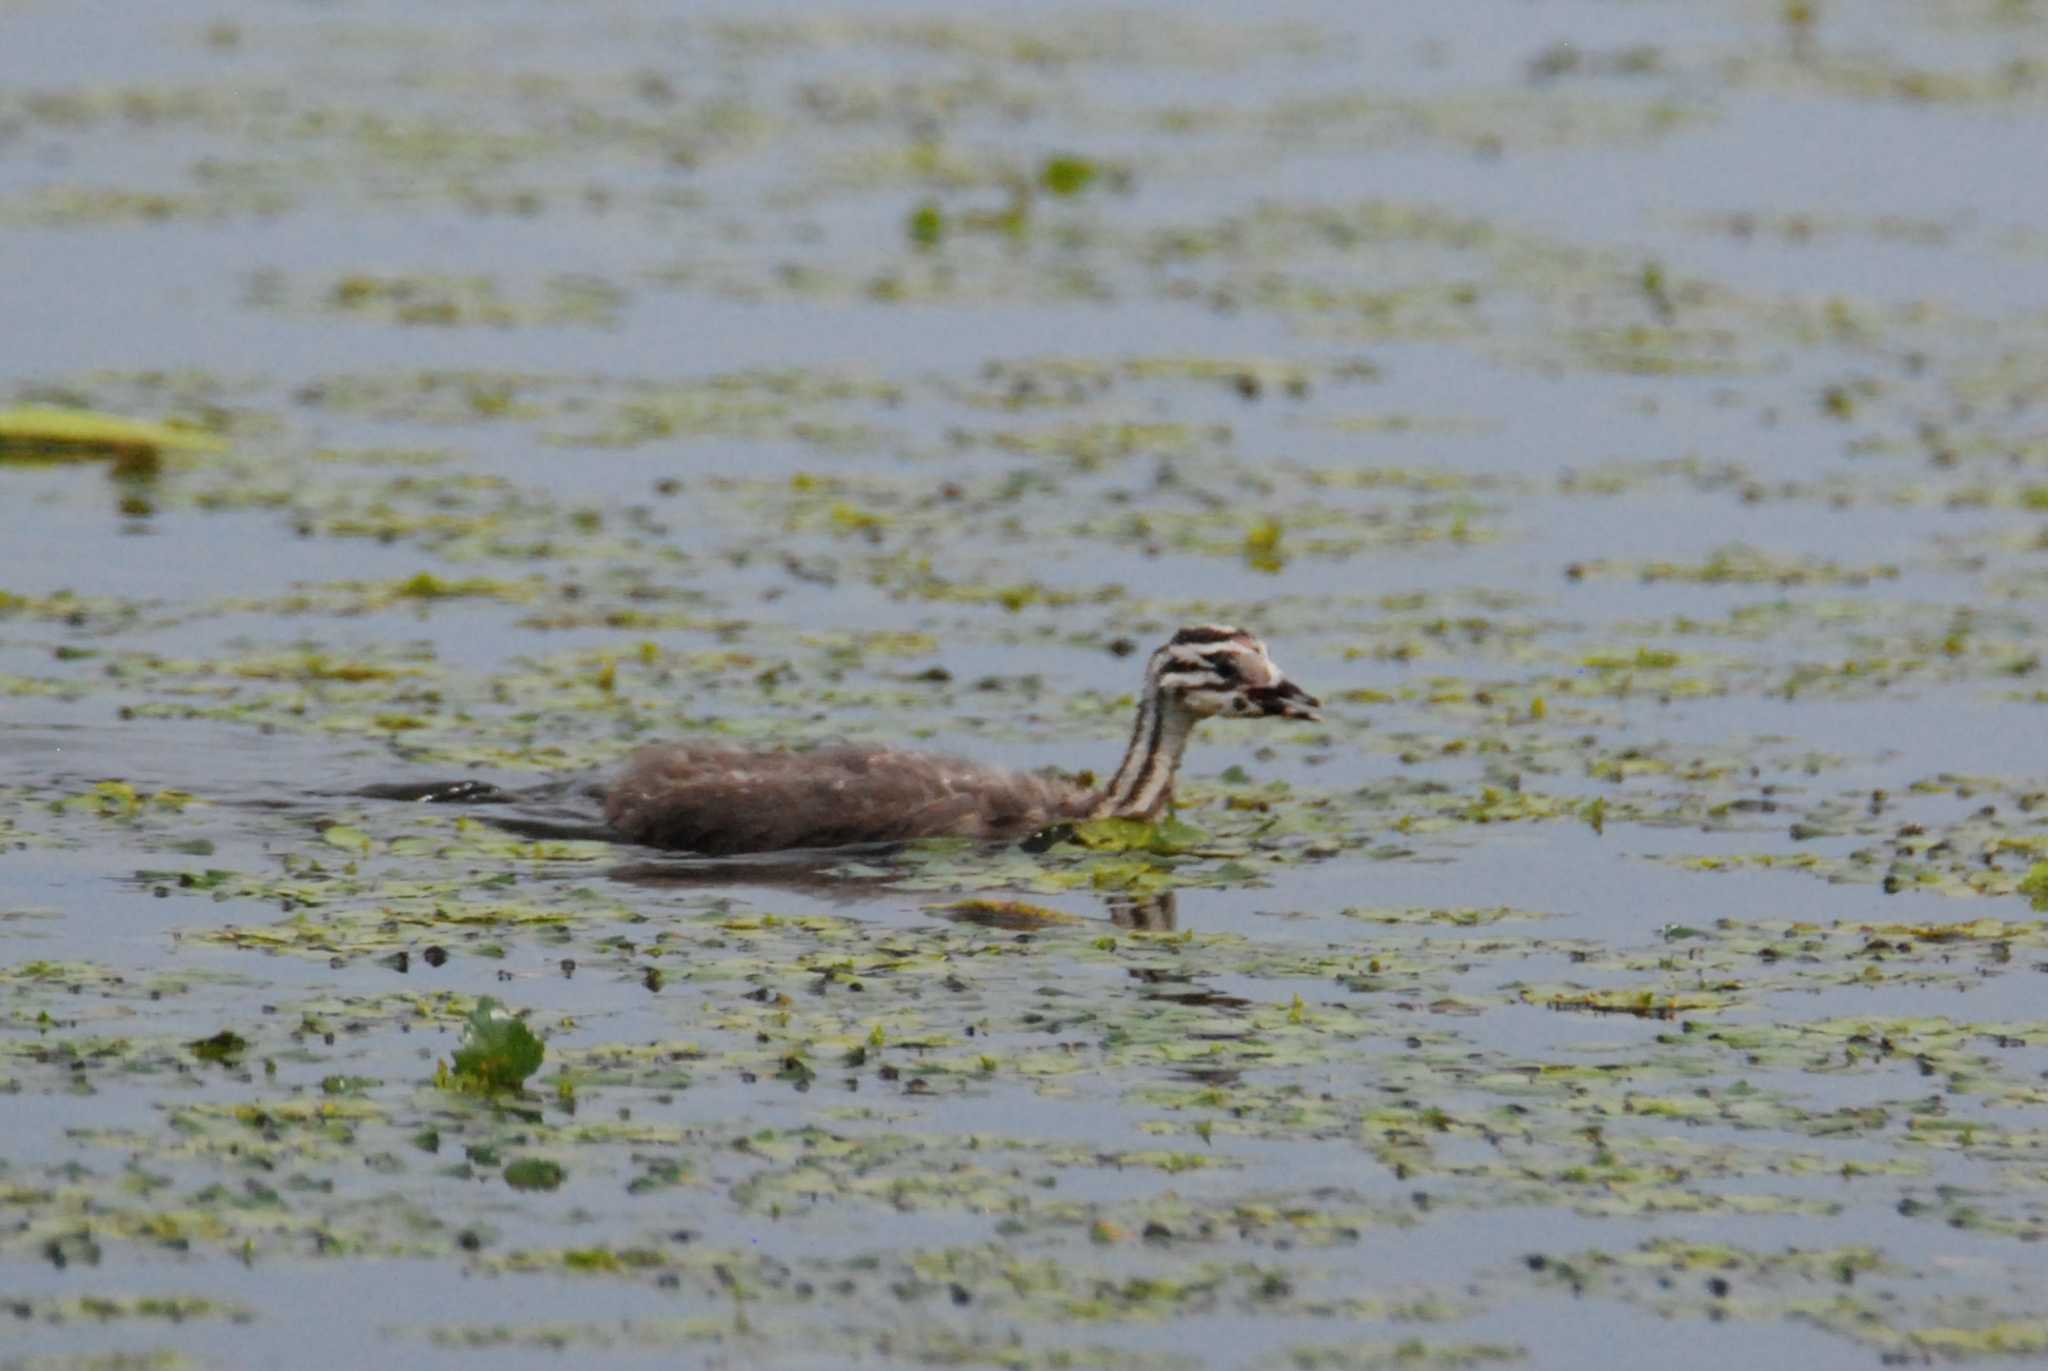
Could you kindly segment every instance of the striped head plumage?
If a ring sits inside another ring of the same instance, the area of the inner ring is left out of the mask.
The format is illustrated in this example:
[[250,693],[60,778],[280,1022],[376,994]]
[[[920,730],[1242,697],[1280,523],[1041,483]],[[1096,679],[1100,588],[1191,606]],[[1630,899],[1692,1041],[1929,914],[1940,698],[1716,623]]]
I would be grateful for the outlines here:
[[1183,628],[1153,655],[1148,667],[1148,689],[1177,699],[1181,706],[1197,717],[1277,717],[1320,721],[1319,702],[1286,678],[1261,641],[1240,629],[1215,624]]

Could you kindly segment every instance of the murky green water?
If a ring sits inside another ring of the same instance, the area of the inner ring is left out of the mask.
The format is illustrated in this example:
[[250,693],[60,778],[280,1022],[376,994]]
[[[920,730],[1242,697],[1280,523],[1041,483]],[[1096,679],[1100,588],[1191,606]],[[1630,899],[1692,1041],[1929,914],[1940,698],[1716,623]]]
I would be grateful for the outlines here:
[[[1575,1367],[1652,1348],[1672,1368],[2048,1356],[2048,930],[2025,882],[2048,852],[2041,649],[2048,584],[2048,10],[2033,2],[1302,6],[1269,18],[1145,12],[506,5],[0,4],[0,405],[60,405],[195,425],[221,448],[120,459],[0,450],[0,1367],[403,1366]],[[1191,754],[1179,841],[1142,851],[931,847],[822,868],[704,863],[349,796],[357,786],[470,774],[516,787],[596,774],[658,737],[897,740],[1021,766],[1112,766],[1145,647],[1196,621],[1244,623],[1327,705],[1325,725],[1206,725]],[[520,1013],[546,1052],[519,1092],[482,1091],[457,1052],[480,996]]]

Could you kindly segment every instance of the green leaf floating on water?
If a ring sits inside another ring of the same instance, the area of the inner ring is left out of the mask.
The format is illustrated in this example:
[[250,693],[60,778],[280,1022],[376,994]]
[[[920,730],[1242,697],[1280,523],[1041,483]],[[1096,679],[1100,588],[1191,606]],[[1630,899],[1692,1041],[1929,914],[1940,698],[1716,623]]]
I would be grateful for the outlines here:
[[1081,821],[1073,824],[1073,841],[1091,850],[1112,852],[1141,851],[1161,855],[1171,855],[1189,851],[1207,842],[1210,836],[1202,831],[1171,817],[1150,822],[1138,819],[1114,817]]
[[1047,159],[1041,170],[1040,183],[1048,192],[1060,196],[1075,196],[1085,190],[1098,178],[1101,168],[1092,160],[1072,155],[1057,155]]
[[2018,893],[2028,897],[2036,910],[2048,909],[2048,862],[2038,862],[2032,866],[2016,887]]
[[561,1185],[566,1175],[564,1168],[554,1161],[540,1158],[524,1158],[508,1164],[503,1171],[504,1181],[514,1189],[524,1191],[553,1191]]
[[226,445],[213,435],[192,428],[134,420],[90,411],[41,406],[24,406],[0,411],[0,459],[153,458],[165,452],[219,452]]
[[480,998],[467,1021],[462,1042],[453,1057],[453,1070],[446,1084],[476,1093],[491,1094],[517,1091],[542,1063],[545,1045],[520,1019],[489,996]]
[[1022,930],[1065,924],[1082,924],[1084,920],[1060,910],[1019,900],[983,898],[968,898],[945,903],[924,906],[928,912],[951,921],[991,928]]
[[224,1029],[212,1036],[187,1043],[187,1047],[200,1060],[226,1065],[234,1062],[246,1053],[249,1045],[246,1039],[231,1030]]
[[364,831],[349,825],[336,823],[324,829],[321,835],[324,841],[333,846],[348,851],[367,854],[374,845],[373,839]]
[[942,211],[936,203],[928,201],[915,208],[908,220],[907,230],[911,243],[922,250],[937,247],[945,235],[945,219]]

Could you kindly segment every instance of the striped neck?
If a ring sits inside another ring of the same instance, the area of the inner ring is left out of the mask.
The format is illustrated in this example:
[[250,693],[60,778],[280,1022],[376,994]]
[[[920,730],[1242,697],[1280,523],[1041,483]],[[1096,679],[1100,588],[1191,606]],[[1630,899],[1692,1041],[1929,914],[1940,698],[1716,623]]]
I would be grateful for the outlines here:
[[1088,818],[1122,817],[1155,820],[1170,802],[1177,769],[1197,716],[1154,686],[1141,699],[1131,740],[1120,767],[1088,810]]

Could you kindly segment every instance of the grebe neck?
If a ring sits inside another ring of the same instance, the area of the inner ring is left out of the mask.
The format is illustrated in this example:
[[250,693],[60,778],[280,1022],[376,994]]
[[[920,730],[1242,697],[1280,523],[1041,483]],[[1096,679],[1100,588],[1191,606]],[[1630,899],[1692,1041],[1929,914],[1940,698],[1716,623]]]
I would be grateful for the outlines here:
[[1089,808],[1089,818],[1124,817],[1155,820],[1171,801],[1175,777],[1197,716],[1148,680],[1148,688],[1140,700],[1129,745],[1120,766]]

